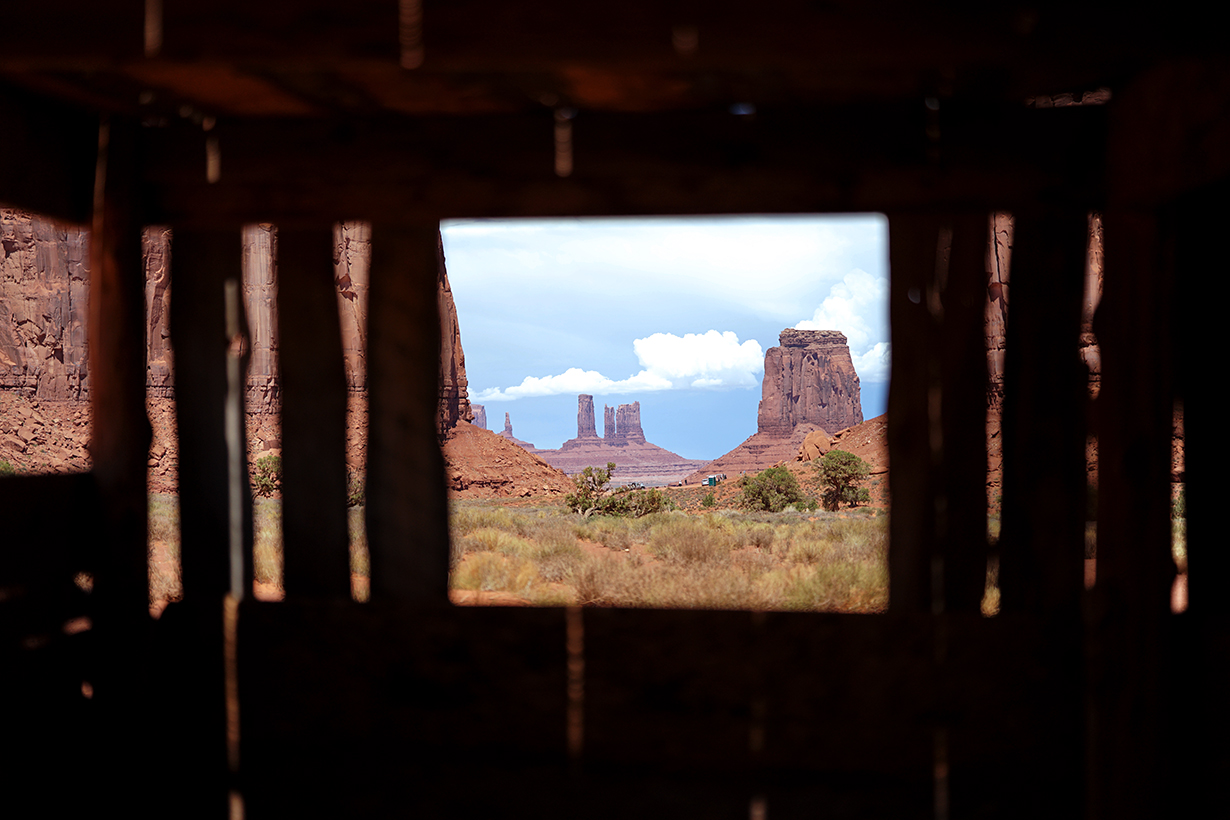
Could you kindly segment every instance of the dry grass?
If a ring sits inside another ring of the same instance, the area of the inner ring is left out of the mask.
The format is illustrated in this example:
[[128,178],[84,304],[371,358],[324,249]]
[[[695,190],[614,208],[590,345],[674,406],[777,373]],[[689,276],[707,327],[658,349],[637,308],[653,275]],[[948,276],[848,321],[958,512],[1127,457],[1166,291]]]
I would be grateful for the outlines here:
[[[510,592],[538,604],[576,603],[594,606],[660,607],[727,609],[784,609],[858,612],[878,612],[887,608],[887,520],[868,516],[849,518],[821,515],[709,512],[699,516],[677,512],[656,514],[640,519],[602,518],[582,519],[558,509],[512,509],[474,502],[453,508],[454,588]],[[577,538],[609,548],[609,553],[586,551],[577,547]]]

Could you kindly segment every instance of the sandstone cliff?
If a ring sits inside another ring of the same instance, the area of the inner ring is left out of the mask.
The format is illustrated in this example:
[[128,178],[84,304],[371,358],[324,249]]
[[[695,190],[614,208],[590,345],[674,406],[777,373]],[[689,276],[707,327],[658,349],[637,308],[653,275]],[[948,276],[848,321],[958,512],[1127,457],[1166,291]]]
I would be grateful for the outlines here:
[[780,346],[766,351],[762,395],[758,416],[758,432],[784,437],[790,436],[799,424],[814,424],[832,432],[863,422],[859,382],[844,334],[838,331],[785,329],[780,334]]
[[16,389],[33,398],[54,401],[80,401],[88,396],[86,325],[88,305],[88,233],[79,229],[61,227],[19,211],[0,210],[0,388]]
[[470,405],[474,417],[472,422],[473,426],[483,429],[488,429],[485,408],[483,405],[475,404]]
[[845,336],[838,331],[784,329],[779,336],[780,346],[771,348],[766,353],[757,431],[740,445],[686,478],[690,482],[699,481],[708,473],[724,473],[730,476],[759,471],[785,461],[795,460],[809,436],[814,443],[829,438],[832,433],[863,423],[859,381]]
[[[84,401],[88,399],[88,369],[85,326],[88,301],[88,231],[63,227],[21,211],[0,209],[0,389],[14,389],[31,399],[49,401]],[[277,413],[280,399],[277,366],[277,230],[270,224],[244,226],[242,238],[243,291],[250,335],[251,353],[246,405],[250,413]],[[366,312],[371,251],[370,225],[350,221],[334,226],[334,261],[346,378],[352,394],[365,391]],[[168,320],[174,237],[167,228],[150,227],[142,235],[146,288],[147,386],[151,398],[173,397],[173,358]],[[439,432],[441,437],[460,420],[473,419],[456,310],[445,267],[442,240],[438,239],[438,293],[441,322],[441,350]]]

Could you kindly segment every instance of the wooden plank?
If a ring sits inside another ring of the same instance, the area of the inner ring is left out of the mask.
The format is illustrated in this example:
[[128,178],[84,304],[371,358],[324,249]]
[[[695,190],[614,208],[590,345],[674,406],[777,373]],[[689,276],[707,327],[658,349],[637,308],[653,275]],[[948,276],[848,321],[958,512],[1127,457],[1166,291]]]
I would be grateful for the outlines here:
[[175,364],[181,535],[181,557],[185,600],[219,598],[231,589],[229,545],[230,525],[227,450],[225,427],[228,339],[226,333],[225,305],[227,280],[241,281],[241,233],[237,225],[229,229],[203,230],[176,228],[172,235],[170,327]]
[[6,163],[0,170],[0,201],[7,206],[30,210],[52,218],[80,224],[89,223],[93,198],[95,162],[98,144],[98,115],[0,83],[0,111],[4,112],[0,133],[0,156],[21,157],[21,162]]
[[1098,107],[1046,109],[952,105],[945,115],[945,165],[937,170],[927,159],[922,105],[861,105],[836,108],[764,107],[750,120],[721,109],[643,114],[584,112],[573,121],[574,171],[566,180],[555,176],[552,112],[411,118],[349,117],[344,120],[220,119],[210,135],[217,138],[222,158],[221,179],[210,185],[199,172],[205,139],[200,129],[177,122],[148,132],[150,222],[207,224],[219,220],[276,220],[279,225],[308,224],[324,214],[379,222],[390,214],[407,223],[450,217],[857,211],[950,207],[960,210],[978,202],[1024,203],[1059,190],[1070,199],[1101,203],[1104,114]]
[[987,383],[987,359],[985,350],[984,313],[986,298],[985,256],[987,241],[987,216],[978,212],[953,218],[950,261],[940,297],[942,306],[940,374],[943,454],[942,473],[943,506],[937,513],[937,526],[944,560],[943,596],[945,612],[979,612],[984,593],[987,563],[986,514],[987,451],[985,434]]
[[1175,568],[1171,559],[1169,479],[1173,389],[1169,345],[1172,261],[1166,250],[1171,240],[1157,213],[1109,207],[1103,218],[1106,274],[1102,300],[1094,325],[1101,349],[1102,375],[1097,407],[1099,443],[1099,497],[1095,604],[1090,640],[1093,657],[1090,684],[1093,699],[1092,802],[1095,817],[1145,818],[1167,811],[1165,711],[1175,696],[1168,693],[1169,672],[1164,628],[1170,617],[1170,590]]
[[241,759],[246,815],[253,818],[328,813],[344,816],[448,816],[473,813],[567,817],[565,779],[566,667],[564,609],[412,608],[289,599],[281,604],[244,603],[239,622],[240,697],[243,708]]
[[137,123],[115,117],[100,128],[94,216],[90,246],[89,365],[92,432],[90,447],[94,475],[104,516],[95,539],[96,559],[94,596],[99,630],[121,633],[141,629],[148,618],[147,513],[147,462],[152,433],[145,409],[144,268],[142,262],[142,225],[137,219],[136,183],[137,173]]
[[1001,611],[1028,611],[1075,621],[1078,616],[1083,579],[1083,537],[1085,513],[1085,426],[1087,392],[1085,371],[1078,354],[1088,223],[1084,211],[1046,213],[1026,212],[1016,213],[1012,268],[1012,296],[1007,333],[1002,431],[1004,475],[1003,527],[1000,543]]
[[933,611],[932,558],[936,554],[935,531],[936,496],[939,490],[932,446],[931,393],[939,379],[935,322],[929,310],[928,295],[934,291],[942,218],[937,215],[891,214],[889,226],[891,280],[889,307],[893,337],[901,341],[894,347],[889,399],[889,485],[893,514],[890,518],[889,570],[890,574],[890,610],[896,613]]
[[366,496],[367,535],[370,553],[372,598],[447,605],[449,534],[443,459],[437,434],[440,346],[437,280],[442,263],[438,222],[406,228],[380,223],[373,225],[369,308],[369,433]]
[[349,538],[346,499],[345,433],[346,429],[346,389],[333,262],[332,225],[310,229],[277,231],[279,357],[282,403],[284,584],[288,596],[350,598]]

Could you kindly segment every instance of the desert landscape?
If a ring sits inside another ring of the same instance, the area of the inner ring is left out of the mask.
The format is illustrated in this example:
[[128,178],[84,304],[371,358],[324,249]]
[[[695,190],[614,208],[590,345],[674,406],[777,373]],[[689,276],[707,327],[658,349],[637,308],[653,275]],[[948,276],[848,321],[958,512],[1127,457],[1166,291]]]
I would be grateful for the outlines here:
[[[585,605],[848,611],[881,611],[887,606],[886,517],[890,506],[885,416],[863,421],[859,379],[842,332],[784,328],[778,346],[767,349],[756,431],[735,449],[709,462],[689,460],[649,442],[642,426],[640,402],[604,406],[602,436],[597,431],[594,395],[579,394],[576,435],[557,449],[540,449],[515,437],[508,413],[501,432],[487,431],[485,408],[471,404],[459,323],[440,246],[438,278],[441,348],[438,430],[452,510],[451,596],[456,604]],[[14,211],[0,211],[0,363],[0,468],[7,472],[73,472],[89,469],[90,408],[83,336],[88,236]],[[168,261],[173,245],[167,230],[148,229],[143,246],[147,281],[147,412],[151,428],[148,481],[151,498],[151,608],[155,613],[178,595],[177,470],[173,353],[168,344]],[[370,238],[363,223],[343,223],[335,231],[335,271],[349,399],[346,454],[351,486],[353,595],[360,600],[367,594],[362,507],[367,435],[364,334]],[[245,230],[244,294],[251,349],[246,391],[248,461],[253,477],[281,457],[276,314],[276,231],[264,224]],[[988,403],[988,523],[997,534],[1000,460],[998,445],[1006,284],[991,289],[987,307]],[[258,493],[256,596],[280,598],[280,505],[276,472]],[[582,472],[617,465],[600,494],[628,500],[652,491],[650,506],[633,504],[634,512],[590,516],[571,502]],[[852,453],[865,469],[858,485],[865,496],[817,510],[824,491],[820,464],[833,451]],[[767,506],[752,498],[745,483],[775,467],[797,487],[796,501]],[[1092,222],[1086,316],[1091,316],[1100,287],[1099,224]],[[1012,222],[995,217],[996,274],[1006,281]],[[1097,342],[1087,328],[1082,349],[1093,397],[1098,389]],[[1179,487],[1183,469],[1181,415],[1176,418],[1173,473]],[[1096,438],[1090,437],[1087,456],[1090,487],[1097,487]],[[991,566],[984,611],[993,615],[997,593]],[[1090,544],[1087,582],[1096,577]],[[1176,537],[1176,561],[1182,566],[1181,532]]]

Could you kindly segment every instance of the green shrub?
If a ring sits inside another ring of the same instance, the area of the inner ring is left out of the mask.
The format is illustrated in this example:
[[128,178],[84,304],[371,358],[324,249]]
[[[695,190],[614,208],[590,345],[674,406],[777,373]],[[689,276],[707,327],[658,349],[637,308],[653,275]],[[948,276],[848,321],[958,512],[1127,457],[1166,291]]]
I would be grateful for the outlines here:
[[0,477],[15,475],[16,471],[12,464],[5,460],[0,460]]
[[365,505],[365,477],[360,471],[348,471],[347,488],[347,506],[351,508],[356,507],[360,507]]
[[741,502],[747,509],[779,512],[791,505],[805,509],[810,501],[813,509],[815,503],[803,494],[794,475],[785,468],[780,466],[766,469],[755,476],[745,476],[740,479],[740,485],[744,488]]
[[606,515],[639,518],[654,513],[672,510],[677,507],[672,500],[658,489],[639,489],[619,488],[610,495],[599,500],[594,511]]
[[609,493],[607,487],[616,468],[615,462],[608,462],[606,469],[587,467],[573,478],[576,492],[566,496],[564,500],[569,510],[587,517],[596,511],[599,501]]
[[712,491],[704,496],[701,501],[701,506],[705,508],[711,508],[715,506],[716,502],[714,494]]
[[270,454],[257,459],[255,466],[255,474],[253,478],[253,492],[256,497],[268,497],[280,490],[282,467],[280,456]]
[[826,509],[835,511],[842,502],[848,506],[854,506],[871,502],[868,490],[857,485],[869,477],[870,465],[854,454],[841,450],[832,450],[825,454],[816,467],[818,476],[824,488],[822,497]]

